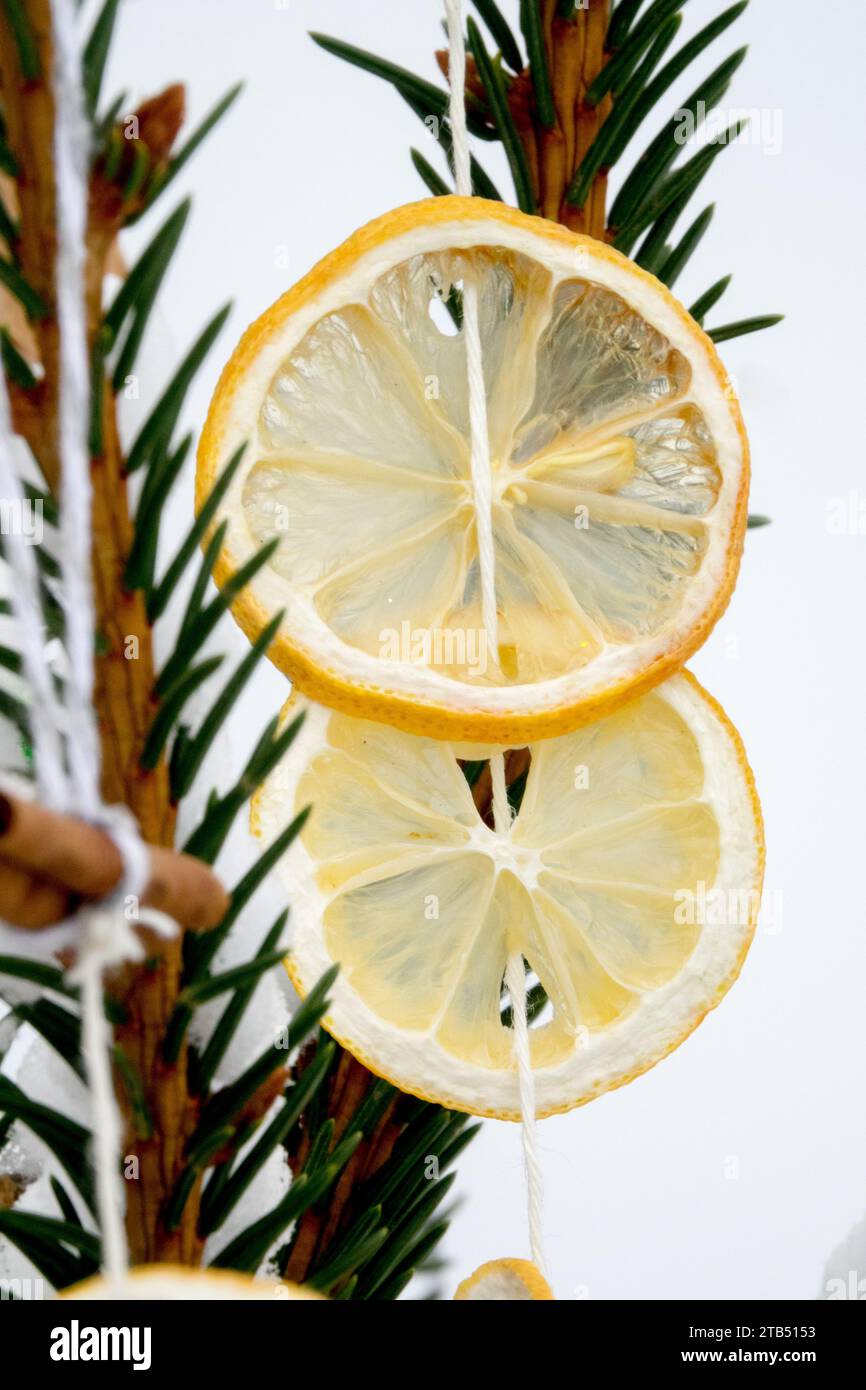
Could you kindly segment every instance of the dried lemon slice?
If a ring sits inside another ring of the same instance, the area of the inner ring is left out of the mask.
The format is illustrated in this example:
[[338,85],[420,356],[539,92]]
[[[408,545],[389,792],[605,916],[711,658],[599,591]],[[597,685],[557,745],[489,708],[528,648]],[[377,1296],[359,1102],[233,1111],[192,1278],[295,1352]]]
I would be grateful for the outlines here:
[[[199,450],[197,496],[202,506],[223,465],[245,440],[249,445],[213,521],[231,523],[215,574],[220,584],[270,539],[279,547],[232,605],[236,617],[251,638],[284,609],[270,655],[305,693],[333,707],[437,738],[528,741],[565,732],[669,674],[699,645],[725,605],[734,584],[746,521],[748,451],[739,409],[713,344],[662,284],[606,245],[498,204],[445,197],[401,208],[366,227],[316,267],[248,330],[220,378]],[[491,459],[493,554],[499,645],[490,652],[483,623],[459,291],[471,279],[478,291]]]
[[454,1108],[511,1119],[520,1117],[512,1033],[502,1016],[502,987],[507,958],[520,951],[549,1000],[529,1034],[539,1116],[569,1109],[634,1078],[679,1045],[736,978],[754,931],[763,872],[763,844],[759,805],[740,739],[722,711],[689,674],[680,674],[627,706],[579,730],[533,745],[520,813],[504,834],[482,820],[457,758],[470,750],[313,706],[288,756],[259,791],[252,809],[253,830],[268,842],[311,800],[313,812],[282,864],[295,923],[289,971],[303,995],[335,961],[341,965],[325,1027],[360,1061],[404,1090]]

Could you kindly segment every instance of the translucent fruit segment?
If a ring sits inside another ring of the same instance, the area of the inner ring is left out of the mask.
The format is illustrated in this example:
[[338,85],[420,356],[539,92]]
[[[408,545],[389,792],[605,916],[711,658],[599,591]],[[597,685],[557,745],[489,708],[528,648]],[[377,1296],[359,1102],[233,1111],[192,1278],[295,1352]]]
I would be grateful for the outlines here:
[[275,538],[281,542],[272,564],[277,573],[297,585],[315,589],[338,572],[388,550],[397,536],[404,542],[423,538],[454,516],[460,503],[460,492],[452,486],[406,470],[399,471],[368,460],[341,455],[304,457],[299,451],[290,457],[270,457],[252,469],[245,484],[243,500],[246,520],[254,540],[261,545]]
[[610,1027],[683,969],[696,944],[701,926],[677,908],[683,891],[715,883],[720,857],[719,822],[702,796],[704,773],[696,740],[684,720],[662,696],[650,693],[618,713],[572,735],[534,745],[521,809],[509,833],[499,836],[482,824],[452,746],[337,714],[329,716],[326,745],[311,762],[296,791],[296,810],[312,799],[317,809],[301,833],[326,898],[323,930],[328,951],[360,998],[378,1015],[400,1027],[434,1036],[445,1050],[477,1067],[500,1068],[513,1064],[513,1034],[502,1022],[503,979],[509,957],[519,953],[545,989],[552,1011],[530,1036],[535,1065],[552,1065],[585,1044],[590,1033]]
[[443,477],[459,475],[459,434],[441,423],[437,412],[427,409],[423,381],[417,373],[408,372],[391,336],[365,306],[353,305],[323,318],[304,338],[275,376],[260,414],[259,435],[263,452],[292,457],[293,452],[335,454],[377,462],[392,468]]
[[511,833],[516,845],[546,850],[578,833],[658,806],[701,798],[705,775],[697,740],[683,719],[662,696],[650,692],[623,709],[573,734],[535,744],[521,811]]
[[[499,245],[417,254],[382,273],[362,301],[331,311],[309,330],[275,373],[259,416],[256,465],[247,479],[242,505],[254,540],[280,539],[271,568],[310,601],[315,614],[344,644],[385,661],[427,667],[462,685],[493,686],[546,682],[591,664],[604,649],[658,636],[674,623],[706,558],[709,519],[721,484],[713,439],[699,410],[688,399],[691,372],[686,358],[616,293],[579,277],[558,281],[542,264]],[[485,652],[472,483],[462,294],[472,284],[478,297],[492,474],[499,651]]]
[[339,961],[347,979],[370,1009],[399,1027],[421,1030],[430,1028],[454,990],[461,966],[480,922],[484,920],[494,878],[491,862],[477,855],[455,854],[348,891],[334,899],[324,913],[325,942],[334,961]]
[[667,341],[618,296],[605,288],[580,280],[570,280],[556,286],[550,320],[538,344],[535,395],[516,431],[514,462],[524,464],[547,449],[557,440],[585,438],[600,426],[650,412],[683,394],[691,377],[687,361]]

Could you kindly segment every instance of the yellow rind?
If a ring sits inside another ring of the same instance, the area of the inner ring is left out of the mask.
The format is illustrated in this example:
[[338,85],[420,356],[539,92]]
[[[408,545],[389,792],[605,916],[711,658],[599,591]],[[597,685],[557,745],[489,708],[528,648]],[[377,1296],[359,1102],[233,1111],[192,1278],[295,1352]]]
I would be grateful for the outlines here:
[[[743,469],[725,557],[724,576],[700,619],[677,645],[640,670],[573,705],[565,704],[529,714],[497,709],[458,713],[413,695],[401,694],[376,684],[351,681],[322,667],[281,630],[267,652],[271,660],[309,698],[349,715],[376,720],[419,735],[445,740],[484,740],[515,745],[569,733],[654,687],[677,670],[703,643],[728,605],[737,575],[746,529],[749,480],[749,448],[740,408],[714,343],[664,284],[606,244],[505,205],[476,198],[449,196],[416,202],[394,210],[364,226],[322,260],[247,329],[219,378],[197,450],[196,511],[201,509],[225,462],[222,441],[230,410],[233,388],[267,341],[290,318],[373,249],[419,224],[430,226],[483,219],[522,230],[551,243],[586,249],[595,259],[614,263],[638,280],[651,283],[655,292],[686,326],[705,353],[729,405],[741,445]],[[233,617],[253,643],[274,615],[259,602],[249,584],[232,605]],[[214,581],[221,587],[237,567],[227,542],[222,548],[214,568]],[[202,539],[205,547],[213,536],[215,522]]]

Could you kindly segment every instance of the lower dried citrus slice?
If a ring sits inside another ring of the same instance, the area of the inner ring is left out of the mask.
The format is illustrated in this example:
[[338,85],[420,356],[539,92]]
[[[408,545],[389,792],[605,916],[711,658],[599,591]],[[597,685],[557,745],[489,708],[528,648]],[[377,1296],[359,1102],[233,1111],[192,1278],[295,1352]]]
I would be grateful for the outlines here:
[[288,970],[303,995],[334,962],[341,964],[325,1026],[357,1059],[404,1090],[472,1113],[519,1118],[512,1032],[501,1006],[507,957],[520,951],[548,1001],[530,1031],[539,1115],[567,1110],[645,1071],[679,1044],[726,992],[739,970],[754,930],[762,879],[763,845],[759,805],[740,739],[720,708],[689,674],[680,674],[611,715],[570,734],[532,745],[519,815],[502,835],[481,818],[459,759],[485,751],[414,736],[313,705],[288,756],[259,791],[252,809],[253,830],[268,842],[309,802],[314,810],[282,863],[295,925]]
[[[567,731],[676,670],[705,637],[733,588],[746,521],[748,450],[737,402],[713,344],[662,284],[608,246],[499,204],[445,196],[397,210],[365,228],[316,267],[248,330],[220,378],[201,440],[196,493],[202,506],[227,460],[245,443],[247,449],[212,519],[229,524],[215,576],[222,584],[267,541],[277,548],[233,604],[234,615],[252,638],[283,612],[270,655],[303,692],[335,708],[435,737],[526,741]],[[492,526],[492,586],[497,612],[497,651],[491,651],[482,619],[476,502],[471,475],[466,352],[460,321],[460,294],[470,282],[478,293],[493,490],[484,525]]]
[[454,1295],[454,1301],[554,1301],[554,1296],[549,1285],[534,1263],[525,1259],[504,1258],[485,1263],[469,1277],[461,1282]]

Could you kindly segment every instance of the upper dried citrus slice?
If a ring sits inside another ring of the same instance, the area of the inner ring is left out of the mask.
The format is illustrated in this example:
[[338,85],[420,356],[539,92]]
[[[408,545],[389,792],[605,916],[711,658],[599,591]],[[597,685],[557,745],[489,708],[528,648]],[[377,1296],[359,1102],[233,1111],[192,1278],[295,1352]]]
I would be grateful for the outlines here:
[[290,753],[257,794],[252,813],[253,830],[268,842],[311,800],[314,810],[283,862],[295,929],[288,970],[303,995],[335,961],[341,965],[325,1026],[357,1059],[404,1090],[455,1108],[506,1118],[519,1117],[512,1031],[502,1013],[502,988],[507,959],[519,951],[549,1000],[529,1032],[539,1115],[565,1110],[635,1077],[672,1050],[720,999],[738,972],[754,930],[764,863],[760,811],[740,740],[721,710],[689,674],[679,674],[622,709],[569,734],[532,745],[520,812],[503,834],[482,820],[459,760],[481,750],[423,738],[312,705]]
[[[304,692],[331,706],[431,736],[517,741],[562,733],[670,673],[702,642],[733,588],[746,519],[747,447],[739,410],[714,346],[663,285],[606,245],[496,203],[445,197],[402,208],[365,227],[315,268],[249,328],[220,378],[201,439],[197,484],[199,506],[236,448],[249,444],[215,519],[231,522],[215,574],[221,584],[266,541],[278,538],[278,549],[233,605],[237,619],[251,637],[286,610],[270,654]],[[499,650],[489,652],[482,620],[460,289],[472,280],[478,291],[492,475],[492,521]]]
[[533,1262],[525,1259],[503,1258],[485,1263],[470,1276],[460,1283],[454,1295],[454,1301],[554,1301],[554,1296],[547,1281]]

